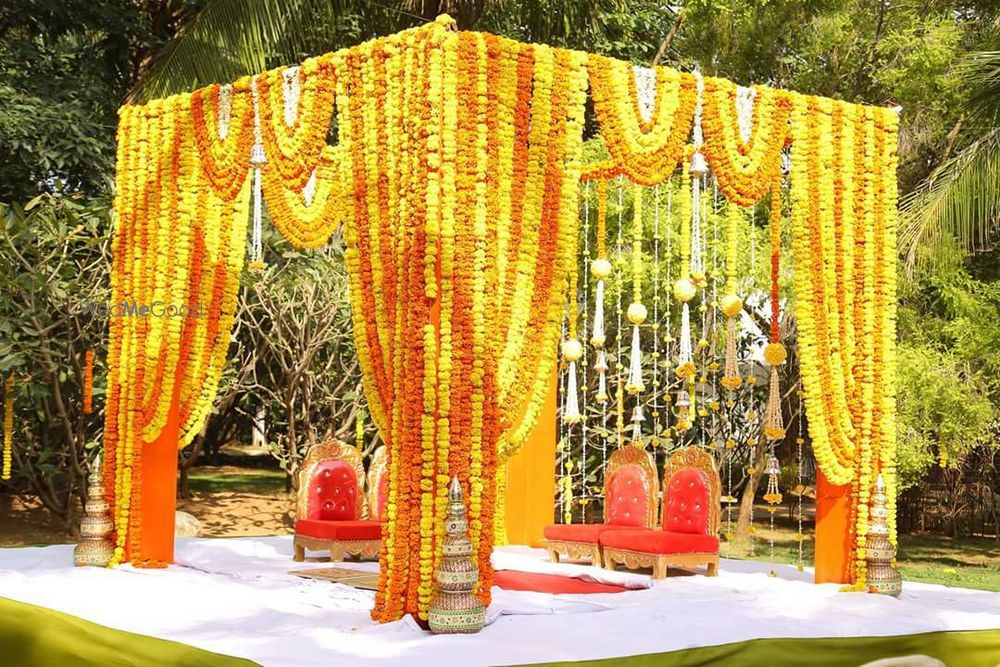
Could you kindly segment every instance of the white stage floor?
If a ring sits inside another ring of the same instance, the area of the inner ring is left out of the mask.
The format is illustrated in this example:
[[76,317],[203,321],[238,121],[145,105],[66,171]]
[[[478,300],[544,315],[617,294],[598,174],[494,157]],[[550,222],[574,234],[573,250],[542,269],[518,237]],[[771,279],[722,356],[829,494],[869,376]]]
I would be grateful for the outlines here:
[[[583,566],[548,564],[543,552],[522,547],[500,548],[494,556],[498,567],[552,573],[592,572],[601,580],[637,588],[626,593],[589,595],[555,595],[494,589],[490,626],[476,636],[432,636],[406,621],[378,626],[368,616],[375,594],[324,581],[302,579],[286,574],[291,569],[331,567],[328,562],[293,563],[291,537],[178,540],[176,565],[164,570],[72,568],[72,546],[0,549],[0,596],[57,610],[117,629],[173,640],[223,654],[248,658],[268,667],[287,665],[506,665],[625,656],[728,643],[755,638],[881,636],[948,630],[1000,629],[1000,593],[906,582],[900,599],[871,595],[839,593],[836,585],[813,585],[810,572],[800,573],[790,566],[773,566],[779,577],[769,577],[767,563],[723,560],[719,577],[679,576],[655,583],[640,574],[610,573]],[[349,564],[344,566],[373,570],[377,564]]]

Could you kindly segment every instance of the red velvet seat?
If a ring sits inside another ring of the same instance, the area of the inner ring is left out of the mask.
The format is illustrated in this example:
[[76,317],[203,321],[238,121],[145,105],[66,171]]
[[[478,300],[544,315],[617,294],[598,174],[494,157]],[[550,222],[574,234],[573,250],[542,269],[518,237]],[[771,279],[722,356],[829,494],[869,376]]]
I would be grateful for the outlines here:
[[664,578],[670,565],[685,567],[706,564],[708,575],[717,575],[719,543],[717,536],[720,506],[720,482],[714,459],[707,451],[694,447],[686,447],[673,454],[665,467],[664,478],[664,500],[661,529],[651,530],[611,530],[600,532],[599,539],[607,569],[614,569],[618,562],[630,568],[652,566],[655,579]]
[[362,486],[364,471],[360,452],[348,444],[334,440],[314,447],[307,453],[300,470],[294,545],[294,560],[304,561],[306,550],[328,550],[332,561],[341,560],[346,556],[376,557],[379,551],[381,536],[381,525],[379,521],[367,520],[366,501]]
[[295,534],[322,540],[343,540],[347,541],[364,540],[381,540],[381,534],[382,522],[369,520],[335,521],[300,519],[295,522]]
[[656,497],[658,493],[658,482],[652,457],[643,448],[630,444],[617,449],[609,458],[605,467],[604,512],[604,522],[597,524],[552,524],[543,529],[547,549],[553,562],[558,562],[561,554],[577,559],[590,558],[593,563],[599,565],[603,562],[599,537],[607,530],[640,530],[654,526],[656,522]]
[[603,547],[622,548],[649,553],[662,554],[678,554],[718,552],[719,546],[719,537],[704,534],[682,533],[658,530],[611,530],[601,533],[600,542]]

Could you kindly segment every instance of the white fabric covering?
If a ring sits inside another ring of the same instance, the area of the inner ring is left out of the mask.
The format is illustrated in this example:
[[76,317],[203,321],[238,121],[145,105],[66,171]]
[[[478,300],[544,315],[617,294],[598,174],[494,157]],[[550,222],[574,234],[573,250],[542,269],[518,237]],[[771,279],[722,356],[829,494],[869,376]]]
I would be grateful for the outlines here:
[[[374,594],[323,581],[302,579],[286,574],[291,569],[331,567],[327,562],[293,563],[291,537],[178,540],[176,565],[164,570],[73,568],[71,546],[0,549],[0,596],[52,608],[111,627],[173,640],[225,654],[245,657],[266,665],[450,665],[511,664],[610,657],[658,652],[765,637],[854,636],[1000,628],[1000,593],[906,582],[901,599],[872,595],[838,593],[836,585],[812,585],[810,572],[799,573],[791,566],[773,566],[779,577],[767,577],[770,564],[723,560],[719,577],[677,576],[655,584],[640,574],[607,572],[585,566],[547,563],[543,552],[522,547],[498,548],[494,558],[498,568],[589,577],[597,581],[638,588],[621,594],[561,595],[495,590],[490,626],[477,636],[432,636],[406,621],[378,626],[369,619]],[[343,566],[374,571],[376,563],[348,563]]]

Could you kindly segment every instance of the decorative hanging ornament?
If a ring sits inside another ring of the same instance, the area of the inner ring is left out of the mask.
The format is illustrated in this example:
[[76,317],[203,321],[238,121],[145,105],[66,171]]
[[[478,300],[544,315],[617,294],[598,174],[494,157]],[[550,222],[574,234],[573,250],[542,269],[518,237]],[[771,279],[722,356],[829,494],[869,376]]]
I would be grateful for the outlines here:
[[632,232],[633,236],[632,245],[633,301],[628,307],[627,316],[633,327],[629,374],[625,389],[629,393],[633,395],[637,394],[645,389],[642,375],[640,337],[640,326],[645,320],[647,316],[647,309],[641,302],[642,256],[641,248],[643,232],[642,226],[643,206],[643,194],[641,186],[635,185],[633,189],[633,221]]
[[605,351],[602,348],[598,353],[594,368],[598,373],[598,388],[596,396],[597,403],[605,404],[609,399],[607,388],[607,381],[606,374],[609,368]]
[[779,489],[780,463],[772,451],[768,458],[765,471],[768,476],[768,483],[766,491],[763,497],[766,503],[770,505],[768,511],[772,513],[775,511],[776,507],[782,500],[782,495]]
[[782,417],[780,384],[777,367],[784,364],[787,358],[787,350],[780,341],[780,330],[779,321],[780,309],[778,281],[779,277],[781,234],[780,230],[781,218],[781,197],[779,180],[772,189],[771,198],[770,233],[771,257],[771,291],[770,298],[771,304],[770,341],[764,351],[764,360],[770,367],[769,394],[764,416],[763,431],[766,438],[771,441],[778,441],[784,439],[786,433]]
[[582,356],[583,349],[581,343],[575,339],[565,340],[562,346],[563,358],[568,364],[567,386],[566,390],[567,394],[563,418],[566,423],[573,424],[581,422],[584,418],[579,409],[576,363]]
[[606,237],[607,185],[606,181],[600,180],[597,184],[596,258],[591,265],[591,274],[597,281],[595,293],[595,302],[593,326],[590,341],[594,347],[601,348],[606,341],[606,337],[604,321],[604,307],[605,281],[611,273],[613,267],[607,257]]
[[[251,260],[248,267],[252,270],[257,271],[264,269],[262,246],[262,167],[267,164],[261,131],[259,90],[258,92],[257,75],[251,78],[251,87],[253,103],[254,127],[254,143],[251,150],[250,163],[253,168],[253,220],[251,242]],[[288,115],[288,108],[286,104],[286,123]]]

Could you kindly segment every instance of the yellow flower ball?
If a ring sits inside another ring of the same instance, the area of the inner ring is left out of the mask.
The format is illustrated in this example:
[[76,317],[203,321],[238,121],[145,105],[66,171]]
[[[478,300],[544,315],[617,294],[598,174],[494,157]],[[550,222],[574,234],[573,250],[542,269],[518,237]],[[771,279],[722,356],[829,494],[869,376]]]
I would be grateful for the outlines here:
[[612,264],[606,259],[600,258],[593,261],[591,265],[591,273],[593,277],[599,280],[604,280],[611,274],[612,268]]
[[562,353],[567,362],[573,362],[578,360],[582,357],[583,349],[582,345],[577,339],[573,339],[562,342]]
[[645,320],[647,316],[647,309],[643,304],[635,302],[629,305],[627,313],[628,320],[632,323],[638,325],[642,324]]
[[743,308],[743,303],[741,298],[734,294],[728,294],[723,297],[721,301],[721,308],[724,314],[728,317],[735,317],[740,314]]
[[769,343],[765,348],[763,353],[764,359],[770,366],[778,366],[784,363],[787,358],[787,351],[784,345],[780,343]]
[[681,302],[687,302],[693,299],[696,295],[696,288],[690,279],[682,278],[675,282],[673,288],[673,292],[676,299]]
[[591,344],[596,347],[601,347],[606,341],[606,335],[599,335],[601,336],[593,335],[590,340]]
[[691,282],[697,287],[707,287],[707,280],[705,272],[691,272]]

